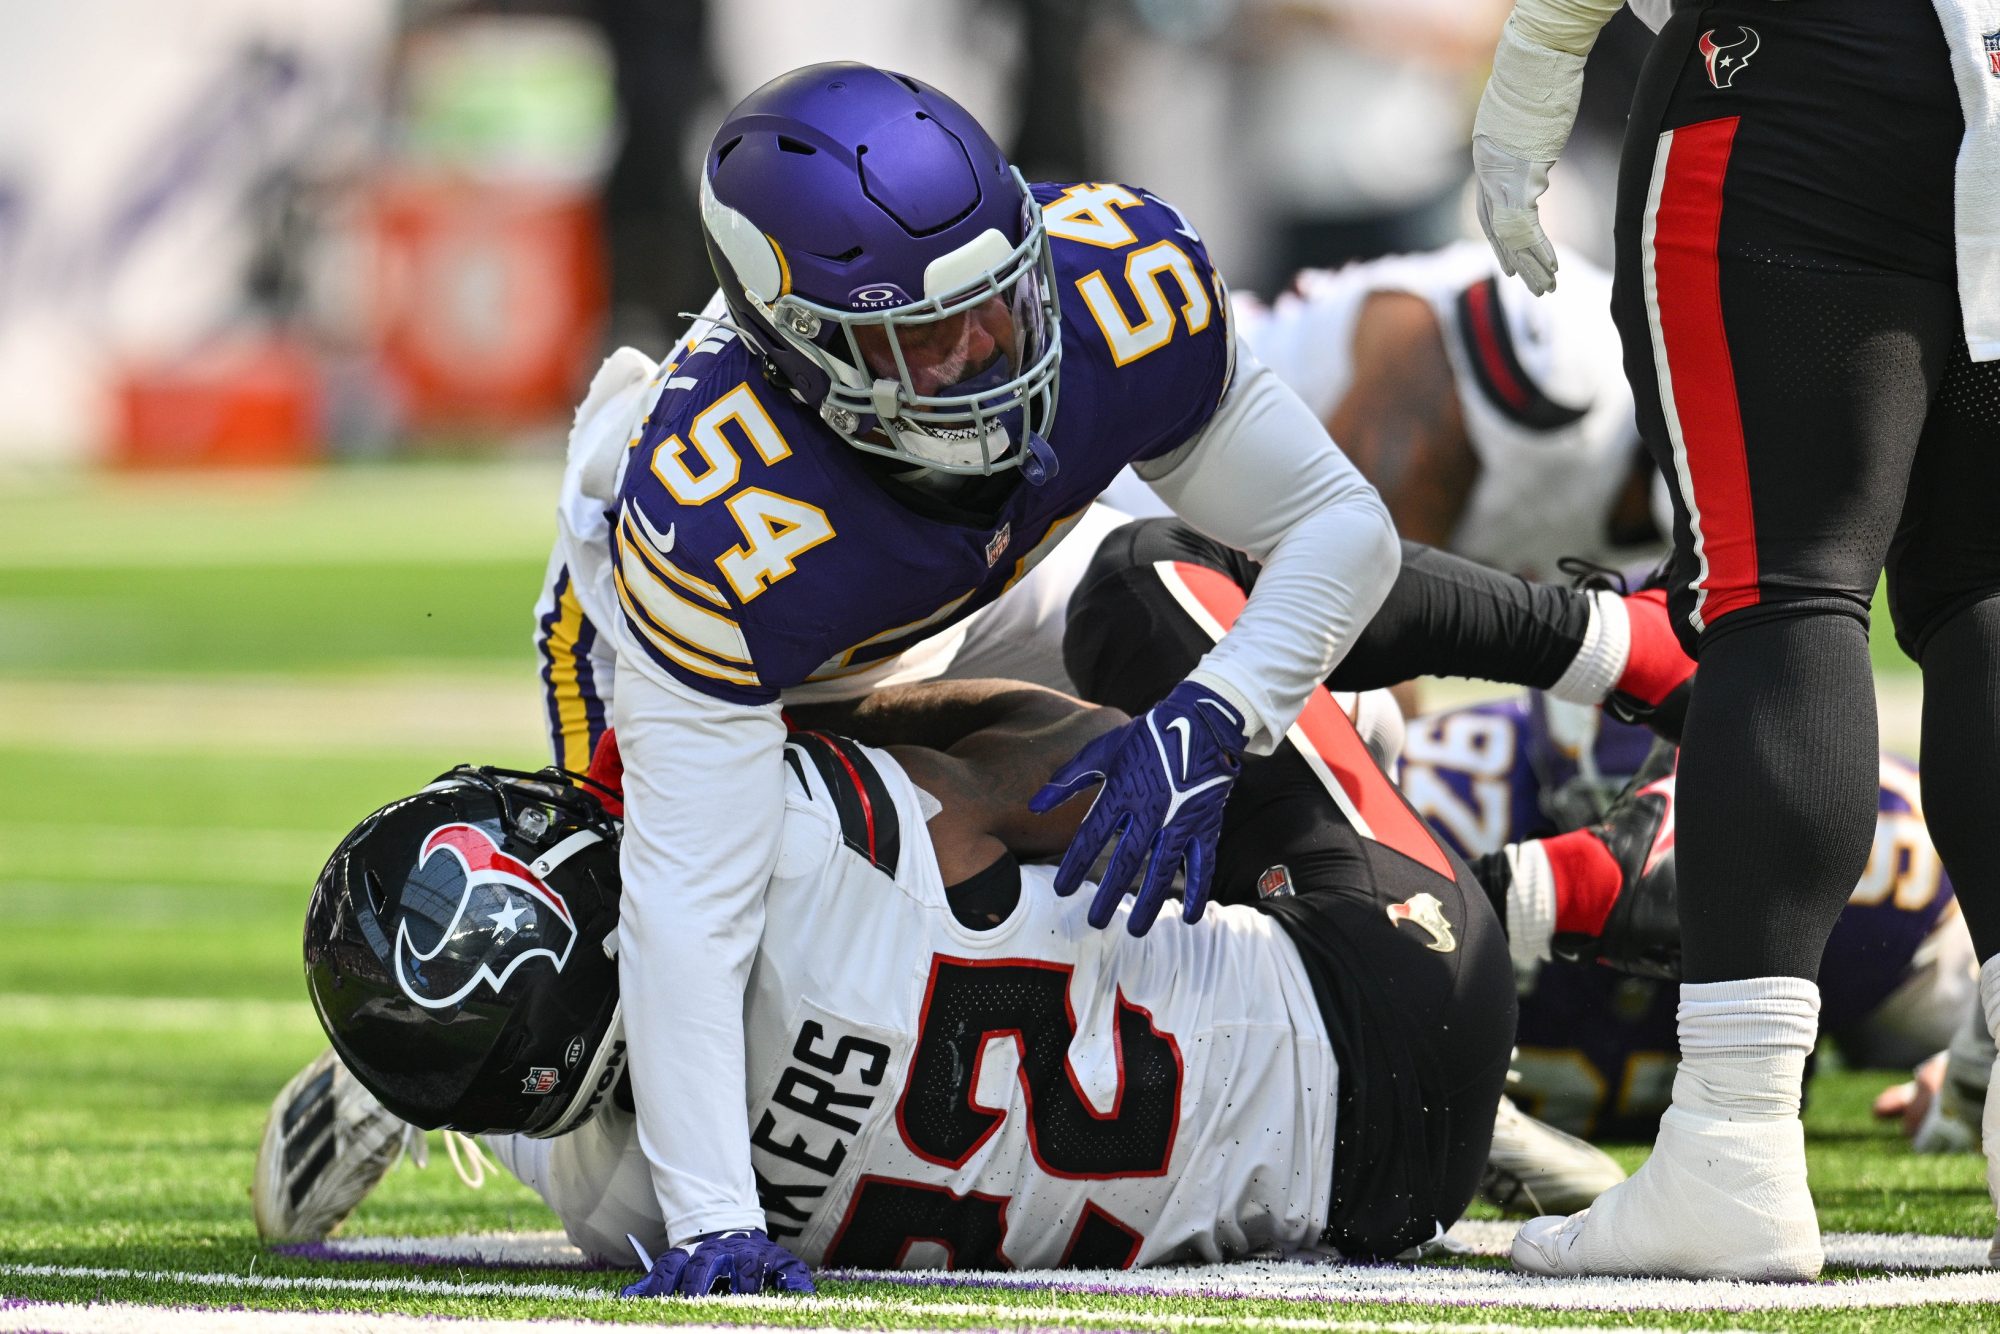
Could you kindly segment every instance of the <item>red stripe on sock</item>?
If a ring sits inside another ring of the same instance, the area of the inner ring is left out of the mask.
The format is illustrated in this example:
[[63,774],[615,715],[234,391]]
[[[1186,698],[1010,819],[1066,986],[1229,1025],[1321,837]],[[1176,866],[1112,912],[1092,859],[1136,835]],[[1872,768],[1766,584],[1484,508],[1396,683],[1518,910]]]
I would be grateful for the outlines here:
[[1630,625],[1630,642],[1627,664],[1614,688],[1652,705],[1658,704],[1694,672],[1695,664],[1682,649],[1671,624],[1664,590],[1645,590],[1624,599]]
[[1553,872],[1556,904],[1555,930],[1560,934],[1599,935],[1619,895],[1623,877],[1618,864],[1604,843],[1586,829],[1540,840]]

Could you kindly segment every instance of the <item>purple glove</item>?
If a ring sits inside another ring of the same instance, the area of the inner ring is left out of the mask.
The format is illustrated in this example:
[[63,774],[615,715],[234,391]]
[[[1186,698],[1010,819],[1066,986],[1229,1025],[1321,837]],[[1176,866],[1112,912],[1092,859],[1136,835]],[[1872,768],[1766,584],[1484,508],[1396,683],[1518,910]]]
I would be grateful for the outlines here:
[[1151,859],[1128,921],[1128,932],[1137,937],[1150,930],[1185,860],[1184,920],[1191,923],[1201,917],[1209,889],[1224,804],[1237,773],[1246,741],[1244,723],[1238,711],[1209,688],[1184,680],[1147,714],[1091,742],[1030,799],[1030,810],[1044,813],[1101,780],[1103,785],[1060,864],[1053,884],[1059,895],[1073,894],[1108,840],[1118,840],[1086,918],[1093,927],[1105,928],[1146,856]]
[[645,1277],[622,1290],[623,1297],[760,1293],[772,1289],[782,1292],[810,1294],[816,1290],[805,1265],[787,1249],[770,1240],[762,1230],[736,1230],[700,1235],[684,1246],[671,1248],[652,1261]]

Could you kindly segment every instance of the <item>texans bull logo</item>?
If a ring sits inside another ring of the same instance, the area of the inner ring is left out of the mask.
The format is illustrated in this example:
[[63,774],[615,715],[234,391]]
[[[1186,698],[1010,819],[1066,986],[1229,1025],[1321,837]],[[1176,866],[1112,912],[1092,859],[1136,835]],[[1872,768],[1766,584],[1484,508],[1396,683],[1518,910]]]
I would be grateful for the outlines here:
[[[441,1009],[460,1003],[483,981],[497,994],[520,966],[533,958],[548,958],[560,972],[569,957],[577,932],[568,904],[528,866],[503,852],[483,829],[461,823],[438,827],[424,840],[417,865],[420,871],[439,852],[455,860],[466,879],[454,915],[429,950],[419,950],[410,938],[407,913],[398,927],[395,956],[397,980],[404,994],[424,1008]],[[439,957],[454,941],[459,947],[448,957]]]
[[1717,30],[1705,31],[1699,39],[1698,46],[1705,62],[1708,81],[1717,89],[1731,88],[1735,77],[1749,62],[1760,46],[1760,38],[1754,29],[1739,27],[1736,31],[1740,34],[1734,41],[1718,42],[1716,38]]
[[1444,912],[1442,903],[1432,894],[1426,892],[1417,894],[1407,901],[1386,905],[1386,911],[1392,925],[1407,921],[1423,929],[1430,936],[1425,947],[1438,952],[1450,952],[1457,947],[1452,927]]

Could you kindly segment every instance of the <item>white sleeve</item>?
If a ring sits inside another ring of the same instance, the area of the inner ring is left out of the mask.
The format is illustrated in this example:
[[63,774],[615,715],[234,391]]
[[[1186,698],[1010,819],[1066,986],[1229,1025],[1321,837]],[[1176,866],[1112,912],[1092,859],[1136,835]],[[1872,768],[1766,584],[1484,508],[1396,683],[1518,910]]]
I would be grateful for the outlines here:
[[763,930],[766,886],[777,856],[784,801],[782,746],[784,732],[778,705],[746,706],[716,700],[662,677],[649,665],[621,652],[613,713],[624,769],[625,821],[620,863],[623,884],[618,969],[638,1132],[671,1241],[724,1229],[765,1227],[750,1161],[743,1003],[750,967]]
[[1257,559],[1263,566],[1246,606],[1227,635],[1207,653],[1189,677],[1220,692],[1251,719],[1249,750],[1260,755],[1275,749],[1311,694],[1344,655],[1384,600],[1400,568],[1400,546],[1390,516],[1375,490],[1341,451],[1306,404],[1238,340],[1235,379],[1204,431],[1174,453],[1139,467],[1140,474],[1181,517],[1204,533]]

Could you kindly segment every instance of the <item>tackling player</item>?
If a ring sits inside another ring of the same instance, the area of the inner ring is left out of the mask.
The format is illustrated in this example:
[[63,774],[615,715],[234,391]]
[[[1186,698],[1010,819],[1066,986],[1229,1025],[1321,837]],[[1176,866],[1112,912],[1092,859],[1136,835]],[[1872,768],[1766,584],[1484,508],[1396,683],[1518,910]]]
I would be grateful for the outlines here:
[[[793,72],[754,92],[725,119],[703,164],[701,214],[728,315],[655,377],[613,359],[579,423],[616,442],[565,505],[553,616],[615,638],[613,711],[628,772],[619,971],[626,1004],[675,1019],[633,1030],[638,1131],[673,1242],[728,1237],[747,1274],[784,1265],[786,1251],[763,1237],[745,1122],[742,1007],[785,801],[781,697],[865,693],[904,650],[991,602],[1059,543],[1111,477],[1130,463],[1188,519],[1265,559],[1271,572],[1233,634],[1141,720],[1064,777],[1102,789],[1054,886],[1070,893],[1099,846],[1123,827],[1093,918],[1099,926],[1141,868],[1146,873],[1127,929],[1145,932],[1185,862],[1187,919],[1199,917],[1222,803],[1241,754],[1269,751],[1381,599],[1397,567],[1395,534],[1378,500],[1297,398],[1237,347],[1222,285],[1193,226],[1173,207],[1144,191],[1112,184],[1026,185],[970,115],[925,84],[862,65],[824,65]],[[1156,731],[1186,738],[1180,761],[1169,768],[1148,738]]]

